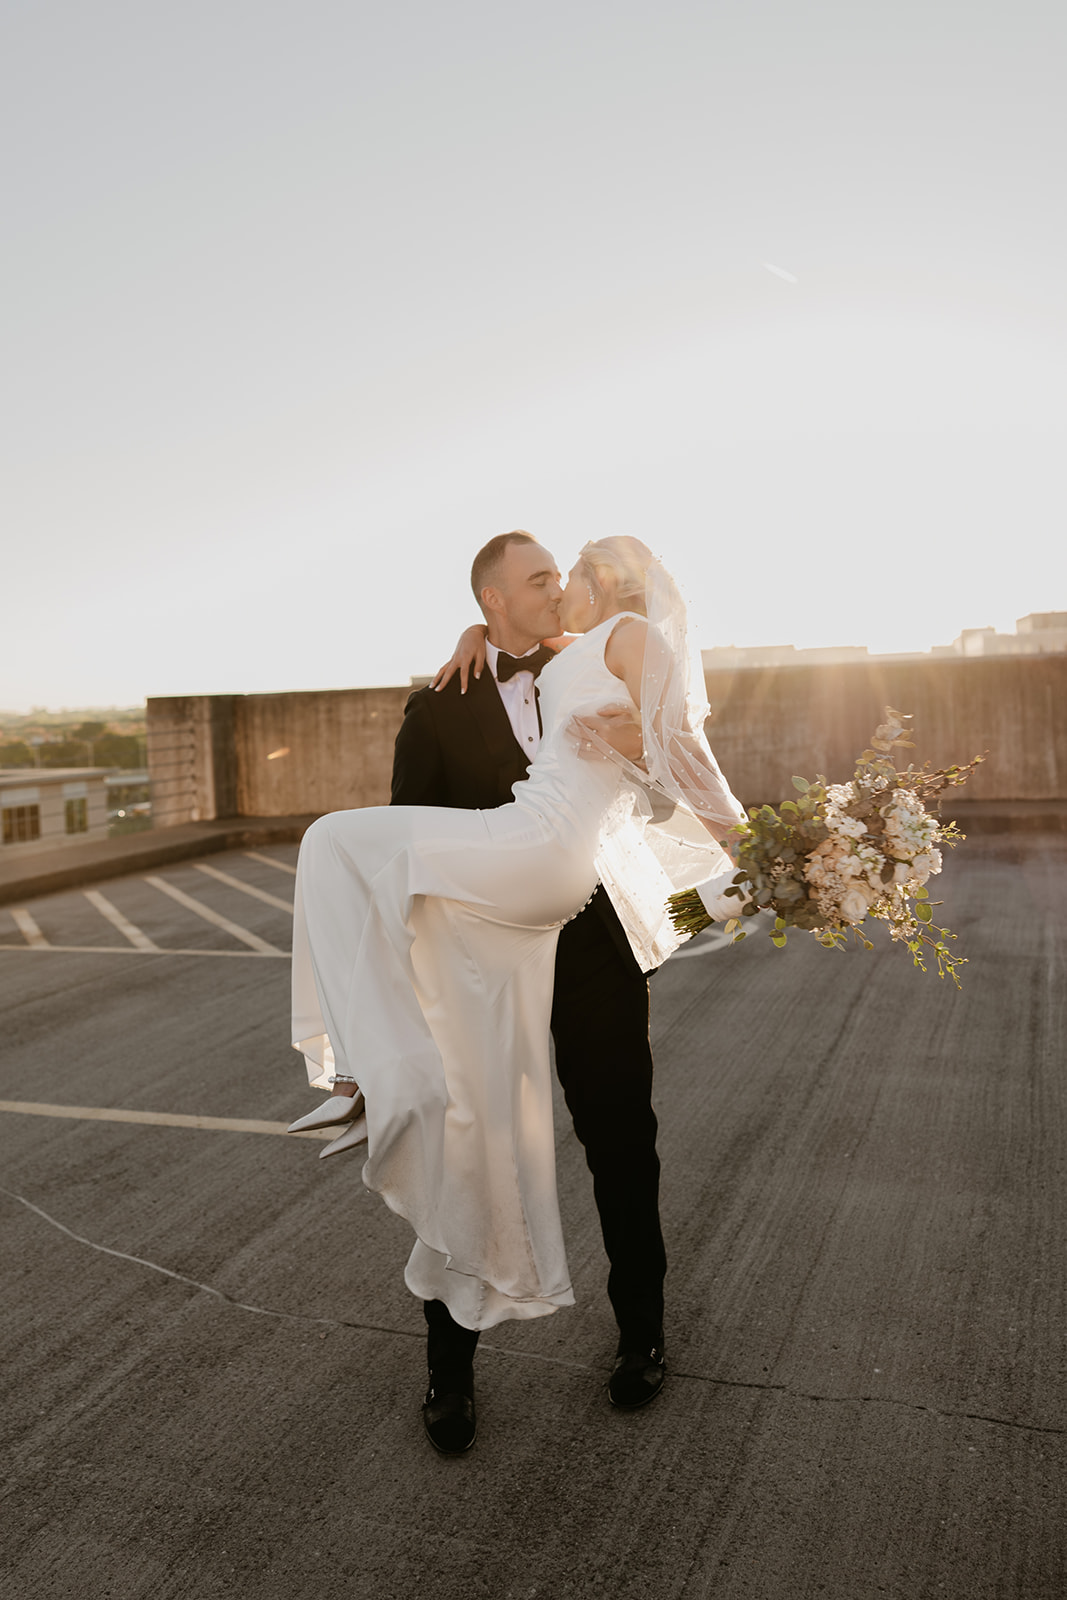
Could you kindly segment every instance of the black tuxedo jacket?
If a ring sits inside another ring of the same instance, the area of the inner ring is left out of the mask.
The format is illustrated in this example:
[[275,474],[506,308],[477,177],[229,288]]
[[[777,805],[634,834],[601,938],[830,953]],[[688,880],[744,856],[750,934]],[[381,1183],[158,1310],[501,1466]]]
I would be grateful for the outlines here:
[[493,809],[512,800],[512,785],[525,776],[529,763],[514,734],[494,679],[487,666],[478,680],[471,677],[467,694],[460,694],[458,675],[439,693],[428,687],[411,694],[395,744],[391,804],[429,805],[463,809]]
[[[458,674],[439,692],[428,687],[414,691],[408,701],[395,744],[391,804],[428,805],[465,809],[494,809],[513,800],[512,785],[525,777],[530,760],[517,741],[492,674],[486,666],[480,679],[470,678],[467,694],[460,694]],[[600,924],[628,967],[638,974],[640,970],[607,893],[598,888],[587,910],[561,930],[561,955],[571,943],[587,942],[595,924]]]

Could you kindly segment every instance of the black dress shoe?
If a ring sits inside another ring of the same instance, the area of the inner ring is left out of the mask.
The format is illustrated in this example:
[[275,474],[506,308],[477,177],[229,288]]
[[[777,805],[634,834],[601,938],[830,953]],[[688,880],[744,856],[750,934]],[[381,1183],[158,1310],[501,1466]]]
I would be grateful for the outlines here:
[[450,1455],[463,1453],[474,1444],[476,1433],[476,1419],[473,1395],[456,1391],[440,1393],[431,1382],[423,1408],[423,1420],[427,1435],[433,1445],[440,1453]]
[[665,1359],[662,1349],[654,1347],[649,1349],[622,1351],[617,1356],[614,1369],[608,1384],[608,1392],[611,1403],[620,1409],[636,1409],[653,1400],[661,1390],[665,1377]]

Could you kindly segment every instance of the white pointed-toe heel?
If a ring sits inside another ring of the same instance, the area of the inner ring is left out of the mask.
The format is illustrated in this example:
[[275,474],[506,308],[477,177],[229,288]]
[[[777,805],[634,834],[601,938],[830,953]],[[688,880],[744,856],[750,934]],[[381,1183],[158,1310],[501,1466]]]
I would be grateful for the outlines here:
[[368,1136],[366,1116],[359,1116],[356,1120],[348,1124],[340,1135],[324,1147],[320,1153],[320,1160],[341,1153],[346,1150],[353,1149],[367,1140]]
[[354,1096],[333,1095],[316,1108],[290,1125],[286,1131],[292,1133],[314,1130],[352,1122],[363,1113],[365,1105],[363,1093],[358,1090]]

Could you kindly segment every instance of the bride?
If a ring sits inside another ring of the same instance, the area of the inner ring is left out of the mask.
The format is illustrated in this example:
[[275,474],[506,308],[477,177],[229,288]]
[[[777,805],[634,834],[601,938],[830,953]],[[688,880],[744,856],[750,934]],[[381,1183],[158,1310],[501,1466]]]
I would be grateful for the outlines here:
[[[412,1224],[416,1239],[404,1279],[417,1298],[445,1302],[455,1322],[474,1330],[573,1304],[556,1197],[549,1040],[555,948],[559,928],[579,912],[602,881],[643,971],[659,965],[680,942],[665,908],[669,893],[702,884],[731,866],[723,841],[743,814],[706,744],[702,673],[690,656],[683,601],[663,565],[637,539],[618,537],[585,546],[563,592],[561,621],[573,638],[539,678],[544,738],[511,803],[485,812],[410,806],[371,808],[324,815],[304,834],[298,862],[293,951],[293,1044],[306,1058],[310,1083],[334,1094],[289,1130],[339,1125],[344,1129],[322,1155],[368,1141],[362,1181]],[[641,720],[643,765],[633,766],[581,721],[624,690]]]

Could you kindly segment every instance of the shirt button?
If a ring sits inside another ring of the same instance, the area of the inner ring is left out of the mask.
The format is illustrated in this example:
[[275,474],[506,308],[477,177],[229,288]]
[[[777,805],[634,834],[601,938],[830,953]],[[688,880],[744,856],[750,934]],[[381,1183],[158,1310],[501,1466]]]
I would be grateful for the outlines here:
[[533,742],[532,735],[528,737],[528,742]]

